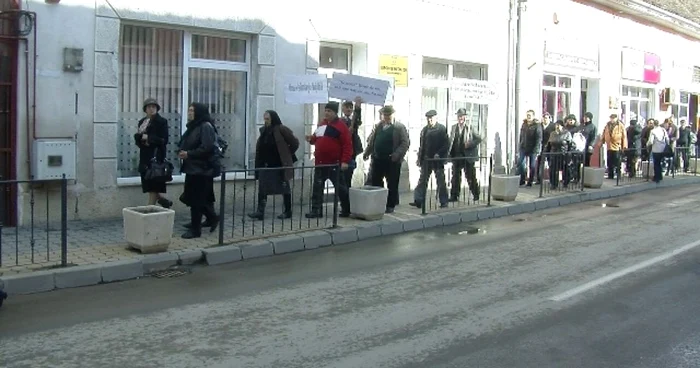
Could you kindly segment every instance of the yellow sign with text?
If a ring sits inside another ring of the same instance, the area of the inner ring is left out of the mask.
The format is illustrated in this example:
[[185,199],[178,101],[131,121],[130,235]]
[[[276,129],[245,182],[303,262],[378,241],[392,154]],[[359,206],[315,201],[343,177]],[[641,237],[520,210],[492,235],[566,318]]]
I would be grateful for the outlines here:
[[408,87],[408,57],[389,55],[380,55],[379,60],[379,75],[388,75],[394,77],[396,87]]

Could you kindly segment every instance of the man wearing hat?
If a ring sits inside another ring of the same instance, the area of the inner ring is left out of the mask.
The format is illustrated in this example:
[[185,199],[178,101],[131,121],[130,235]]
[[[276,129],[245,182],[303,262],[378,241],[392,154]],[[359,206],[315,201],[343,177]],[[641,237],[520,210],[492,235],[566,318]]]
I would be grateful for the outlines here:
[[422,169],[417,187],[414,192],[414,202],[409,204],[412,206],[422,208],[426,195],[428,181],[434,171],[438,188],[438,195],[441,208],[446,208],[448,204],[448,197],[444,171],[444,165],[445,161],[439,160],[447,157],[450,144],[449,138],[445,126],[437,122],[437,111],[431,110],[426,113],[427,125],[421,130],[417,165]]
[[[341,208],[340,217],[349,217],[350,209],[349,194],[344,175],[352,158],[353,150],[351,135],[349,128],[338,116],[340,105],[336,102],[330,102],[325,105],[324,119],[313,134],[306,137],[307,141],[316,147],[314,155],[316,167],[314,171],[314,177],[311,202],[311,212],[306,214],[306,218],[323,218],[323,191],[326,180],[330,180],[338,194]],[[337,167],[327,166],[340,164],[341,173],[337,173]]]
[[401,123],[394,120],[393,116],[395,111],[392,106],[388,105],[379,110],[383,120],[376,124],[367,140],[367,146],[364,152],[363,159],[367,160],[372,156],[372,161],[370,165],[369,181],[371,185],[376,186],[383,187],[385,179],[387,184],[388,192],[386,207],[386,213],[393,213],[395,207],[399,202],[398,186],[401,173],[401,167],[403,159],[410,145],[409,135],[406,127]]
[[476,173],[475,165],[475,161],[479,159],[479,146],[482,140],[481,136],[477,132],[472,129],[471,124],[466,123],[467,110],[461,107],[457,112],[458,123],[451,128],[449,154],[452,159],[452,183],[450,201],[454,202],[458,201],[461,190],[462,170],[467,180],[474,201],[478,201],[480,196],[480,188]]
[[622,153],[628,148],[627,136],[624,124],[618,120],[618,114],[611,114],[609,122],[607,123],[602,135],[601,144],[607,144],[607,163],[608,179],[615,179],[615,175],[620,169]]

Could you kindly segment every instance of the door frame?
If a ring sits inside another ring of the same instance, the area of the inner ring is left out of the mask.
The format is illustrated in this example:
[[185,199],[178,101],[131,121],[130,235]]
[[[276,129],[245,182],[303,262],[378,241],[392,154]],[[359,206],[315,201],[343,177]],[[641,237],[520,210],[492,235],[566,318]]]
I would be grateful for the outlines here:
[[[3,23],[10,21],[7,17],[0,17],[0,44],[5,48],[8,53],[11,64],[10,69],[10,80],[6,81],[0,81],[0,88],[9,90],[6,102],[0,101],[0,111],[2,111],[2,104],[5,103],[6,109],[5,113],[8,118],[8,123],[5,128],[5,133],[8,138],[8,147],[3,147],[0,142],[0,151],[6,156],[9,163],[5,168],[0,168],[0,175],[3,180],[17,180],[17,174],[17,91],[18,75],[19,39],[16,35],[10,34],[6,30]],[[0,220],[4,226],[17,226],[17,185],[12,184],[0,187]],[[6,1],[0,1],[0,11],[7,10],[15,10],[17,4],[13,1]]]

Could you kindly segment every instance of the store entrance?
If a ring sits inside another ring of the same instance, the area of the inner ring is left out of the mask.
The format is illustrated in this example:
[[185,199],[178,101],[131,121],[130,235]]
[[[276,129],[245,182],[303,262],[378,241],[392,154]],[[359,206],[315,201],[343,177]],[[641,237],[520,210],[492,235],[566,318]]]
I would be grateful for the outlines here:
[[691,94],[689,100],[689,113],[688,117],[689,121],[688,122],[692,127],[694,132],[696,132],[700,126],[700,122],[698,118],[698,110],[699,96],[696,94]]
[[599,93],[598,95],[599,84],[598,80],[592,79],[585,79],[584,77],[581,81],[580,106],[579,107],[579,118],[581,122],[583,122],[585,113],[590,112],[594,115],[594,119],[600,115],[598,115],[599,105]]

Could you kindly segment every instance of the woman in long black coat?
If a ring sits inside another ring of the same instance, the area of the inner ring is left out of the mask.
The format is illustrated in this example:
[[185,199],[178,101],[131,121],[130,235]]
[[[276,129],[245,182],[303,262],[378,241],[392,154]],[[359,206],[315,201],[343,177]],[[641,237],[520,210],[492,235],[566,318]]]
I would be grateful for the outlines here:
[[153,158],[161,162],[166,158],[168,139],[168,121],[159,115],[161,107],[155,99],[149,98],[144,101],[143,110],[147,115],[138,122],[138,131],[134,136],[135,142],[140,150],[138,170],[140,174],[142,191],[149,194],[148,204],[151,205],[159,204],[163,207],[168,208],[172,207],[173,203],[163,195],[166,193],[166,183],[150,181],[145,178],[145,174]]
[[[218,152],[216,141],[217,135],[206,104],[194,103],[189,106],[187,128],[180,141],[178,157],[183,160],[181,170],[185,175],[184,193],[181,198],[182,202],[190,207],[191,220],[188,231],[181,236],[186,239],[197,238],[201,237],[202,226],[209,226],[212,233],[219,224],[219,218],[214,209],[215,198],[213,181],[221,172],[220,156]],[[202,224],[202,215],[207,217],[206,223]]]

